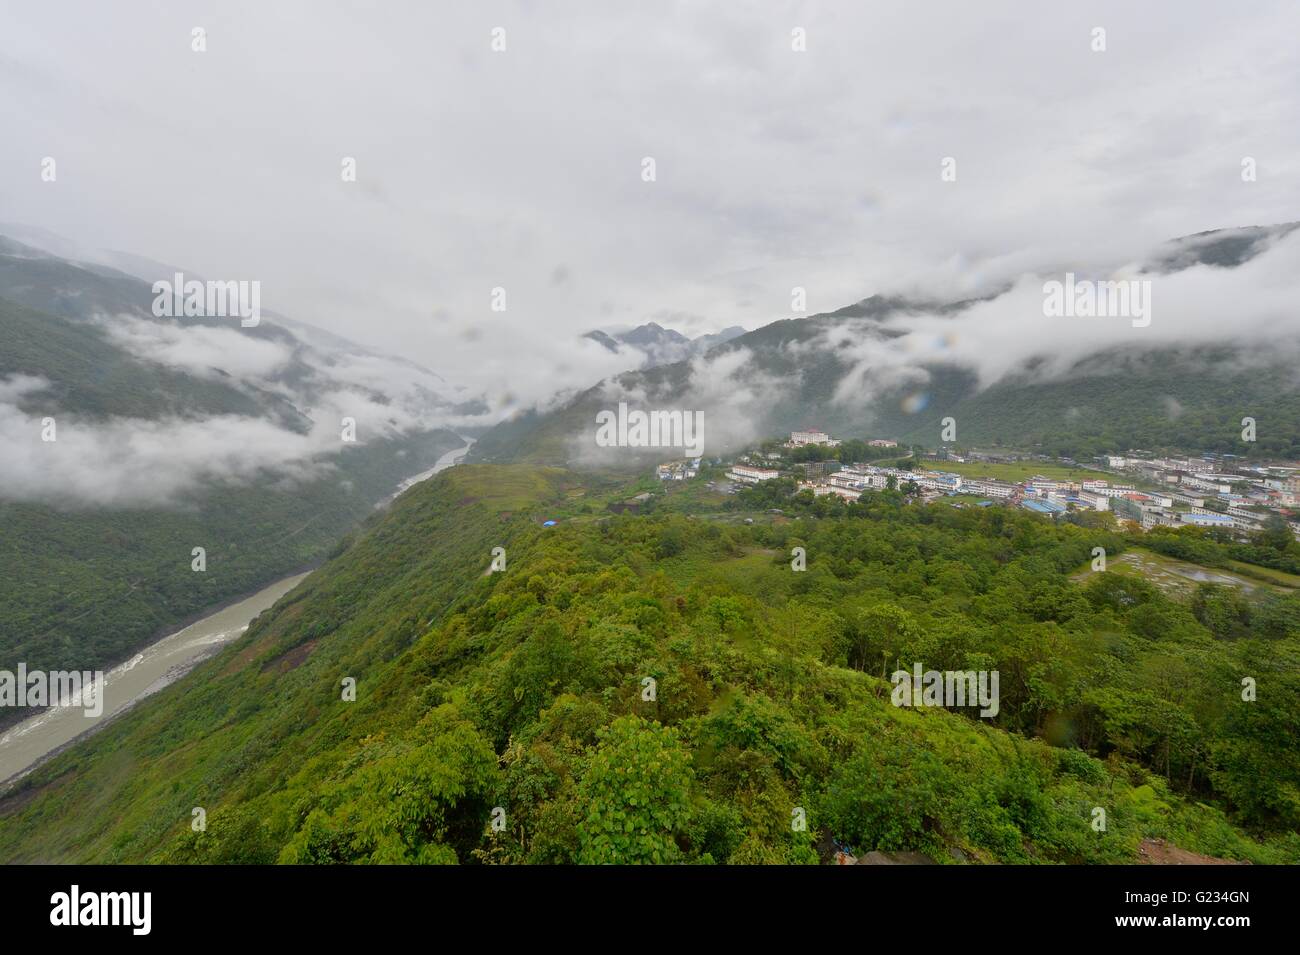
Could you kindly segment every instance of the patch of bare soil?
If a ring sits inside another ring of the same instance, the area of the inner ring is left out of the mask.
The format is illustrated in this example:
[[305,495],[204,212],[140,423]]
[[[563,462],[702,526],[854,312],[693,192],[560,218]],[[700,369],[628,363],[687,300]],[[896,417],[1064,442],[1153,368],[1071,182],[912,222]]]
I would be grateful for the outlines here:
[[318,643],[318,639],[312,639],[288,651],[277,658],[266,663],[262,668],[263,672],[275,668],[280,673],[285,673],[295,669],[306,661]]
[[1173,845],[1161,839],[1144,839],[1138,848],[1139,863],[1161,865],[1242,865],[1251,863],[1213,857],[1192,852]]

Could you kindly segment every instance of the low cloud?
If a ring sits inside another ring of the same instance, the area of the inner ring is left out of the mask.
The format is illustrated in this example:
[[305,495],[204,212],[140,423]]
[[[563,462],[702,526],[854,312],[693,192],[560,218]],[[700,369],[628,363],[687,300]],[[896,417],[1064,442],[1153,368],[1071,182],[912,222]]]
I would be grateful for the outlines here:
[[[295,331],[295,337],[252,335],[236,329],[150,320],[124,315],[94,317],[111,342],[141,362],[159,364],[194,377],[219,380],[258,399],[269,411],[263,416],[168,413],[157,418],[81,415],[57,406],[54,384],[40,376],[16,375],[0,379],[0,498],[70,507],[177,506],[208,484],[250,484],[268,479],[297,482],[318,478],[334,469],[334,458],[349,444],[343,440],[344,418],[355,422],[355,446],[439,428],[482,422],[481,416],[462,412],[441,378],[411,362],[361,351],[336,339]],[[285,398],[278,410],[296,409],[297,414],[273,414],[268,394]],[[53,419],[53,440],[45,440],[48,419]]]
[[[728,453],[761,437],[762,416],[756,412],[777,395],[795,393],[799,376],[758,372],[752,362],[753,354],[740,347],[708,358],[699,357],[689,362],[681,387],[672,381],[649,384],[636,375],[602,381],[598,403],[601,410],[614,410],[620,402],[627,402],[629,409],[667,412],[680,411],[698,416],[703,452],[706,457]],[[626,465],[630,459],[651,458],[666,460],[685,456],[683,448],[666,447],[643,449],[620,447],[599,447],[596,442],[597,424],[594,412],[589,422],[569,437],[568,452],[570,462],[582,467],[613,467]]]
[[201,377],[218,377],[220,373],[240,379],[265,379],[282,369],[293,356],[293,347],[281,342],[251,336],[230,328],[153,321],[119,314],[111,319],[101,318],[97,322],[112,342],[138,358],[158,363]]
[[315,428],[308,434],[294,434],[261,419],[230,415],[194,419],[168,418],[157,420],[122,418],[94,420],[54,415],[55,441],[41,440],[46,416],[24,414],[15,404],[0,401],[0,444],[7,450],[2,475],[5,498],[67,506],[153,506],[177,503],[209,482],[245,483],[269,469],[295,481],[316,477],[331,468],[327,457],[340,446],[338,429]]
[[894,313],[880,320],[864,319],[830,326],[811,346],[834,351],[851,369],[838,381],[834,400],[848,406],[867,406],[881,393],[907,383],[924,384],[929,365],[954,365],[975,371],[981,387],[987,387],[1011,375],[1030,374],[1037,380],[1058,379],[1084,358],[1116,350],[1122,353],[1223,343],[1239,348],[1238,361],[1275,363],[1300,347],[1300,234],[1300,229],[1270,243],[1255,257],[1232,269],[1200,264],[1172,272],[1144,272],[1135,264],[1105,272],[1077,269],[1079,279],[1150,281],[1152,318],[1148,326],[1136,328],[1129,317],[1045,317],[1043,282],[1062,279],[1064,272],[1020,276],[1004,293],[950,314],[927,310]]

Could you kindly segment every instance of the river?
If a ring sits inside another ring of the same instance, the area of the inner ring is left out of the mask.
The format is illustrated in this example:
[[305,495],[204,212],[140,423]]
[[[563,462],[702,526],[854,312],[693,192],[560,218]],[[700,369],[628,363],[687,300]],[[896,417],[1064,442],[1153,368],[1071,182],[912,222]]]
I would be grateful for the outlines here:
[[[88,717],[81,706],[53,707],[8,728],[0,737],[0,784],[22,774],[82,736],[96,730],[140,700],[170,684],[244,632],[252,621],[309,576],[305,573],[278,580],[253,595],[226,606],[147,647],[130,660],[109,671],[104,678],[102,714]],[[402,482],[393,495],[380,504],[390,502],[410,487],[457,463],[468,452],[473,441],[443,455],[433,467]]]
[[474,439],[463,439],[468,441],[463,447],[447,452],[439,458],[433,467],[402,481],[394,492],[375,507],[381,507],[386,506],[411,487],[454,465],[464,458],[474,443]]

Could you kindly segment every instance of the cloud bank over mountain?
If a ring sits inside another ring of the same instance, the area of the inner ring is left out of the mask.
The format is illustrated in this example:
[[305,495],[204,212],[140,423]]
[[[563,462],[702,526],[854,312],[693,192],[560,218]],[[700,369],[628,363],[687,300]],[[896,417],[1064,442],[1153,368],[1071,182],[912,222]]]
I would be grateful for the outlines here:
[[1229,343],[1270,362],[1287,353],[1300,353],[1300,229],[1265,241],[1263,251],[1233,269],[1198,263],[1173,272],[1152,272],[1135,263],[1106,272],[1079,273],[1079,279],[1151,282],[1151,324],[1136,328],[1129,316],[1051,317],[1044,315],[1044,282],[1061,280],[1061,272],[1021,276],[1003,293],[948,315],[922,310],[897,312],[879,321],[864,320],[833,326],[807,348],[832,349],[853,367],[837,385],[836,400],[866,406],[877,393],[901,381],[925,382],[924,366],[939,363],[972,369],[984,388],[1012,374],[1030,373],[1031,379],[1043,381],[1061,377],[1084,358],[1113,350],[1135,351]]
[[[1086,269],[1068,264],[1055,271],[1021,275],[997,292],[977,300],[943,305],[896,300],[864,303],[847,314],[809,318],[806,333],[773,343],[760,332],[737,340],[734,345],[672,368],[667,375],[623,375],[603,381],[592,400],[607,408],[624,401],[637,408],[700,410],[706,418],[706,442],[710,455],[735,450],[766,434],[767,417],[776,407],[806,405],[814,416],[819,403],[801,397],[809,373],[831,376],[827,408],[837,408],[866,430],[879,418],[919,414],[931,406],[931,386],[938,369],[956,369],[971,376],[978,391],[1003,382],[1043,383],[1119,370],[1147,353],[1193,355],[1208,346],[1228,351],[1203,368],[1206,373],[1294,365],[1293,386],[1300,384],[1300,229],[1286,225],[1262,230],[1230,230],[1166,244],[1127,264]],[[1046,315],[1045,286],[1077,268],[1077,282],[1148,282],[1149,321],[1126,315]],[[628,451],[594,447],[595,422],[583,420],[568,437],[570,460],[585,466],[616,466]],[[1183,405],[1170,395],[1161,404],[1171,422],[1181,417]],[[1242,415],[1264,409],[1241,408]]]
[[[1300,33],[1300,8],[1288,0],[1253,3],[1249,12],[1205,1],[1169,5],[1102,2],[1080,9],[1031,2],[934,4],[933,18],[917,18],[914,3],[771,5],[670,2],[635,11],[572,3],[407,4],[382,16],[347,5],[228,3],[220,7],[182,0],[158,11],[87,3],[34,6],[6,22],[0,70],[0,111],[10,118],[0,159],[0,205],[7,220],[36,223],[89,244],[192,267],[216,278],[262,280],[264,306],[440,370],[499,408],[527,407],[624,369],[571,345],[586,329],[658,321],[691,337],[737,324],[751,329],[791,315],[791,288],[806,289],[809,315],[879,292],[947,301],[995,291],[1023,274],[1070,262],[1083,272],[1135,257],[1164,238],[1224,226],[1296,220],[1300,61],[1276,39]],[[58,160],[58,182],[39,181],[42,158]],[[194,25],[207,28],[207,52],[189,49]],[[1092,29],[1108,29],[1107,51],[1091,51]],[[1241,181],[1242,157],[1258,162],[1257,181]],[[383,63],[383,70],[338,70],[338,62]],[[493,288],[507,290],[507,311],[490,309]],[[340,180],[344,157],[356,159],[356,182]],[[506,30],[507,50],[493,53],[490,30]],[[657,159],[656,181],[641,180],[644,157]],[[956,181],[939,178],[944,158],[956,159]],[[806,33],[806,51],[791,50],[794,27]]]
[[[317,479],[334,471],[338,456],[380,440],[403,440],[438,430],[485,424],[490,408],[412,361],[376,353],[309,326],[270,317],[255,330],[214,319],[158,320],[147,313],[147,284],[119,273],[101,273],[10,241],[0,251],[8,285],[31,301],[61,310],[62,316],[0,302],[8,347],[0,366],[0,501],[41,501],[64,508],[170,506],[196,501],[210,483],[252,486]],[[128,304],[133,311],[104,311],[108,300]]]

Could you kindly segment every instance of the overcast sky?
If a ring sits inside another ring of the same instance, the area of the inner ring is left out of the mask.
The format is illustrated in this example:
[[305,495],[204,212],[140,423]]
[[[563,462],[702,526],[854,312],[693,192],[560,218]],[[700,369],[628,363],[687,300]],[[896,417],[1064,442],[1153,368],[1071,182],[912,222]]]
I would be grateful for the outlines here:
[[[91,247],[125,250],[216,278],[261,280],[263,306],[423,363],[455,382],[528,400],[608,372],[594,351],[575,352],[572,338],[592,327],[654,320],[692,334],[790,317],[790,288],[806,287],[809,311],[830,310],[879,291],[914,289],[945,297],[1044,266],[1088,267],[1130,260],[1168,237],[1210,229],[1299,219],[1300,7],[1295,2],[1209,3],[635,3],[44,2],[2,0],[0,27],[0,220],[47,228]],[[341,181],[342,158],[356,157],[357,182]],[[489,309],[492,288],[506,288],[506,313]],[[1242,157],[1257,160],[1258,181],[1242,182]],[[42,158],[56,158],[57,181],[41,182]],[[941,181],[943,158],[956,158],[957,181]],[[192,51],[193,28],[206,30],[206,53]],[[642,181],[645,156],[656,159],[656,182]],[[1093,28],[1105,28],[1105,52],[1093,52]],[[491,50],[495,27],[505,29],[505,52]],[[794,29],[806,31],[806,51],[791,49]]]

